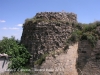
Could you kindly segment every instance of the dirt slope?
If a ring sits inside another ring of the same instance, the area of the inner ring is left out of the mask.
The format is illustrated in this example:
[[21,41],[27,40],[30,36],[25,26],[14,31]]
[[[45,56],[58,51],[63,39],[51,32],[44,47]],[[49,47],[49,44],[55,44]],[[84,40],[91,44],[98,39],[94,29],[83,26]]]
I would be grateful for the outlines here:
[[[76,67],[76,60],[78,55],[77,54],[78,44],[77,43],[69,47],[68,51],[66,52],[68,53],[62,53],[59,55],[56,54],[55,56],[57,56],[55,58],[50,56],[47,57],[45,62],[44,62],[40,68],[41,70],[45,69],[45,71],[39,71],[38,74],[35,75],[78,75],[77,71],[75,65]],[[59,51],[61,50],[60,48]]]

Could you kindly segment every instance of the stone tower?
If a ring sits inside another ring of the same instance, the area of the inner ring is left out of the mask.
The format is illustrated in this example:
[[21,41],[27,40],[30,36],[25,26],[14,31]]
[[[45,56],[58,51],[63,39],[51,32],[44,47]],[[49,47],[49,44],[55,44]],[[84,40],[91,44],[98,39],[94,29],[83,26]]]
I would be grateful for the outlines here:
[[73,23],[77,22],[77,18],[76,14],[72,13],[60,12],[39,12],[41,13],[37,13],[32,19],[27,19],[23,25],[23,31],[21,39],[21,43],[23,43],[27,48],[30,53],[34,55],[33,56],[34,60],[36,60],[42,55],[46,53],[50,53],[48,52],[53,51],[60,47],[64,47],[64,46],[66,42],[66,41],[71,34],[72,30],[73,32],[73,26],[72,28]]

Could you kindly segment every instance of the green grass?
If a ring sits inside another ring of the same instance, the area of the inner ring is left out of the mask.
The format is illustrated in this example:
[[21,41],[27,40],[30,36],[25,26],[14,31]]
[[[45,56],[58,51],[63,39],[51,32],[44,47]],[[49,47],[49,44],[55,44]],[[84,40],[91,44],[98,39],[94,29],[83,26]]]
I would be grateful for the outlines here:
[[48,54],[47,53],[43,55],[39,58],[39,59],[34,62],[35,65],[40,65],[45,61],[46,57]]

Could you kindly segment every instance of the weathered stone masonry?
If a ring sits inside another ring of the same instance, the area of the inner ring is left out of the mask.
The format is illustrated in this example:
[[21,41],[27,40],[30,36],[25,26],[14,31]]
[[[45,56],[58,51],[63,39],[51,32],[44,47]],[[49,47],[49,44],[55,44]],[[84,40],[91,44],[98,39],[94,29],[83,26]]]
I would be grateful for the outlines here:
[[[72,23],[77,22],[77,18],[76,14],[72,13],[60,12],[40,12],[42,13],[37,13],[35,17],[27,22],[24,23],[23,27],[23,31],[21,39],[21,42],[25,45],[26,45],[30,53],[34,55],[33,57],[34,59],[38,59],[42,54],[47,53],[50,51],[52,51],[60,47],[63,47],[64,45],[64,44],[70,35],[70,33],[71,33],[73,29],[72,27]],[[36,22],[37,21],[39,22]]]
[[93,48],[90,43],[86,40],[82,40],[84,41],[80,41],[79,44],[78,50],[78,54],[77,65],[76,63],[77,67],[77,68],[79,75],[83,75],[81,74],[86,75],[100,75],[100,40],[98,40],[95,47]]

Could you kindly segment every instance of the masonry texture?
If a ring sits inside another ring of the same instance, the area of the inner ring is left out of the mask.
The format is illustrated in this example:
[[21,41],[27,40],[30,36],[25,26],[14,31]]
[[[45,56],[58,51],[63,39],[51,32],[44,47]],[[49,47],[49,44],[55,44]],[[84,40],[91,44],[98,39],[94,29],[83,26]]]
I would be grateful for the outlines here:
[[42,13],[37,13],[34,18],[30,19],[27,19],[23,25],[23,31],[21,39],[21,41],[26,47],[27,45],[27,48],[32,55],[33,53],[33,56],[34,60],[38,59],[40,56],[46,53],[49,53],[51,51],[57,50],[56,49],[64,46],[66,42],[66,41],[71,34],[71,33],[73,30],[72,23],[73,23],[77,22],[77,18],[76,14],[72,13],[60,12],[40,12]]
[[77,68],[79,75],[100,75],[100,40],[98,40],[96,46],[93,48],[90,43],[86,40],[81,41],[79,42],[78,53],[77,66]]
[[[21,43],[22,43],[26,46],[28,50],[33,56],[34,61],[38,59],[43,55],[46,53],[52,52],[56,52],[60,50],[59,49],[60,47],[61,50],[62,51],[66,43],[66,40],[70,37],[73,30],[74,30],[73,25],[73,23],[77,23],[77,15],[73,13],[59,12],[39,12],[41,13],[37,13],[32,19],[26,19],[24,24],[23,25],[23,31],[21,39]],[[48,56],[47,55],[46,60],[41,66],[36,66],[35,64],[35,68],[46,68],[50,70],[50,69],[57,68],[57,67],[62,68],[63,71],[55,72],[37,72],[36,75],[100,75],[100,40],[98,40],[96,46],[93,48],[90,43],[86,40],[81,40],[83,41],[80,41],[76,44],[70,47],[70,48],[66,54],[63,54],[59,55],[59,52],[58,52],[58,56],[56,53],[52,58],[52,56]],[[96,30],[100,35],[100,27],[99,25],[96,29]],[[76,60],[77,58],[77,62]],[[76,70],[77,68],[77,72]]]
[[[36,66],[36,69],[34,70],[35,72],[35,75],[78,75],[76,67],[77,52],[78,47],[78,43],[75,44],[70,46],[69,47],[69,48],[67,52],[68,53],[62,53],[60,52],[64,49],[61,48],[57,49],[55,53],[55,57],[51,56],[47,56],[45,62],[39,67],[38,68]],[[42,70],[44,69],[44,71],[37,71],[36,70],[37,69],[39,70],[41,69]]]

